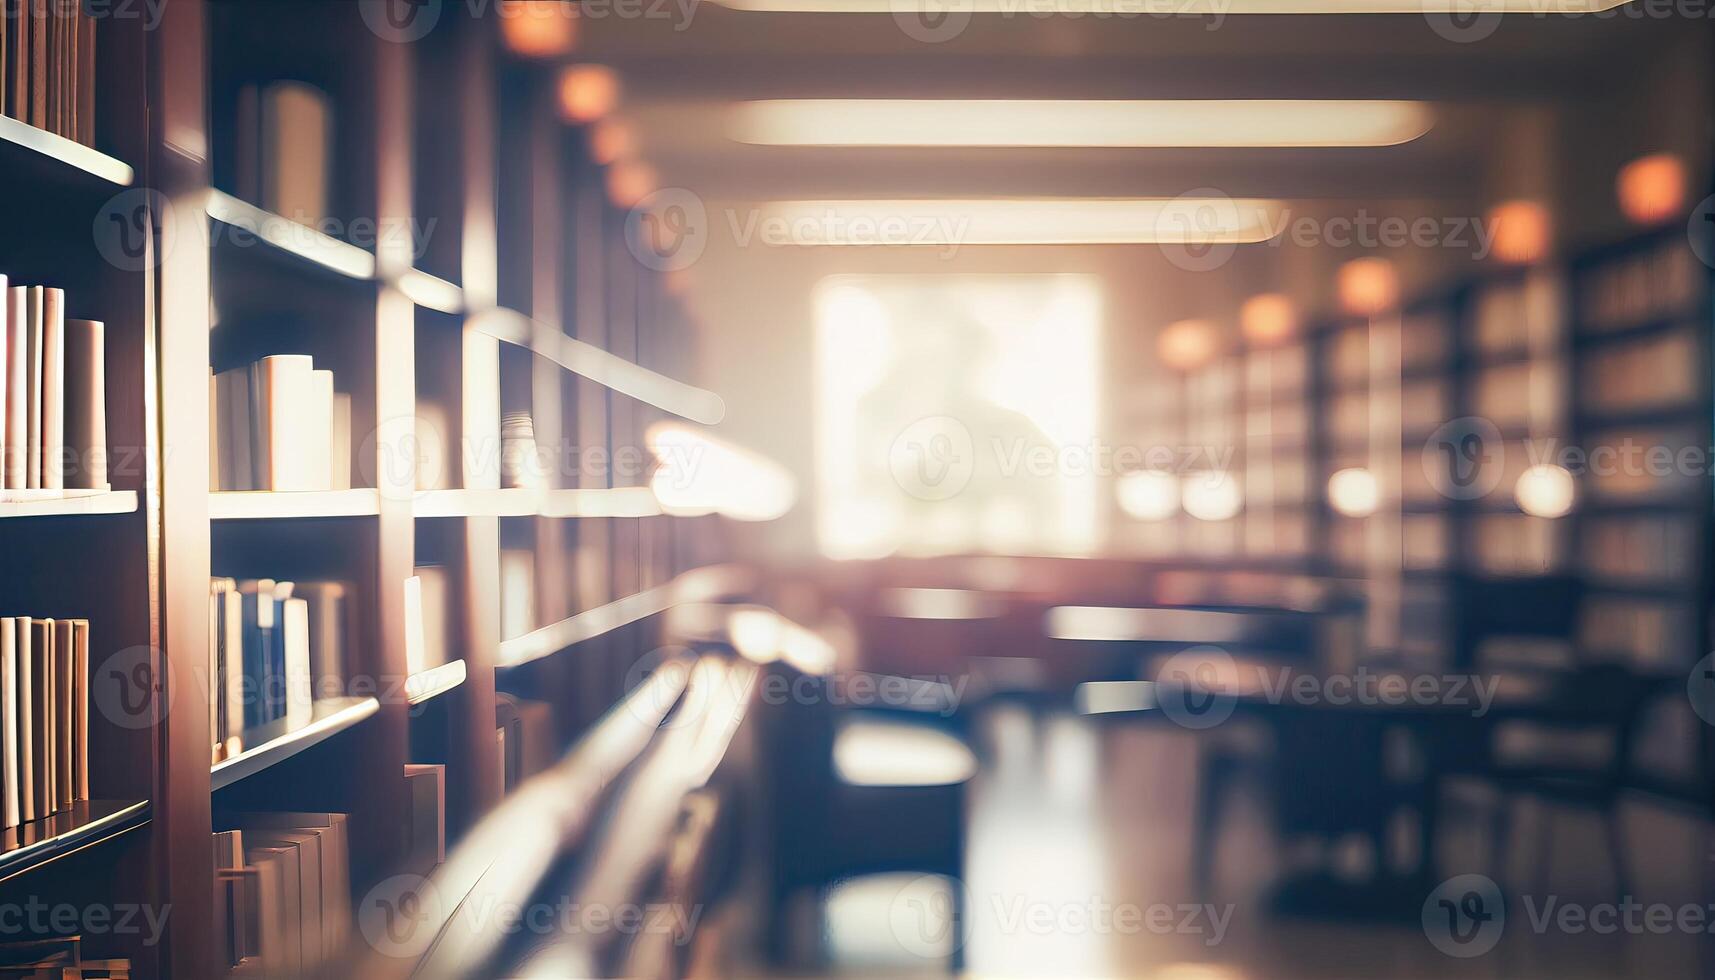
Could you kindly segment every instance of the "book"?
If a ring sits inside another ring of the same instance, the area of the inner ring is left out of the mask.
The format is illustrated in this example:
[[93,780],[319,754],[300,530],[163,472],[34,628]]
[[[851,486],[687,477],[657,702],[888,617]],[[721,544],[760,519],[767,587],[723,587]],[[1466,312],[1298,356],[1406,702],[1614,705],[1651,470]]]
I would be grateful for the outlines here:
[[351,642],[353,624],[351,620],[352,611],[347,601],[349,586],[344,582],[300,582],[295,584],[294,595],[300,597],[308,604],[310,676],[317,697],[333,696],[345,690],[345,652]]
[[16,654],[18,775],[17,792],[21,822],[29,822],[47,814],[38,812],[36,804],[36,744],[35,731],[38,716],[36,712],[35,656],[32,647],[35,632],[28,617],[14,617]]
[[18,747],[19,699],[18,676],[18,648],[16,638],[17,622],[14,617],[0,617],[0,828],[17,827],[21,821]]
[[65,341],[64,290],[34,286],[32,291],[40,295],[42,328],[41,433],[41,488],[47,490],[61,490],[64,486],[65,412]]
[[438,764],[408,764],[403,768],[411,799],[410,837],[408,853],[412,856],[408,865],[422,875],[445,861],[445,766]]
[[535,607],[534,554],[529,548],[504,548],[500,551],[501,639],[512,639],[529,633],[535,629],[536,612]]
[[275,890],[271,896],[264,896],[261,912],[271,920],[262,924],[261,932],[266,939],[262,954],[262,962],[267,976],[298,977],[304,975],[299,938],[303,883],[299,850],[292,846],[255,845],[256,834],[246,836],[246,856],[250,865],[260,868],[272,866],[276,869]]
[[313,362],[309,355],[277,354],[262,358],[251,366],[250,392],[253,463],[257,490],[294,491],[328,489],[327,484],[316,484],[316,475],[325,469],[317,466],[313,459],[318,444],[312,431],[313,414],[304,410],[311,397]]
[[63,440],[69,465],[64,474],[64,487],[77,489],[109,490],[106,416],[104,323],[92,320],[66,319],[64,326],[64,411]]
[[43,392],[44,376],[44,308],[45,296],[42,287],[24,287],[26,302],[24,325],[27,346],[26,363],[26,403],[27,422],[26,445],[26,489],[42,489]]
[[[7,304],[0,302],[0,489],[7,489],[9,485],[6,478],[6,463],[10,455],[9,447],[10,427],[8,423],[8,405],[7,390],[10,383],[9,357],[10,333],[6,325]],[[0,274],[0,297],[7,296],[6,277]],[[0,34],[3,34],[4,17],[0,17]],[[3,36],[0,36],[0,45],[3,45]]]
[[334,485],[333,446],[333,433],[335,422],[335,396],[333,371],[315,368],[311,373],[307,399],[304,404],[310,442],[308,461],[309,468],[308,477],[310,485],[318,489],[332,489]]
[[257,489],[252,449],[253,433],[250,387],[251,374],[249,366],[221,372],[215,376],[215,398],[221,409],[213,415],[213,429],[210,442],[219,444],[220,468],[219,481],[213,485],[216,489],[240,491]]
[[326,220],[329,210],[329,154],[333,141],[332,118],[329,100],[324,92],[301,81],[288,80],[271,83],[260,94],[260,133],[259,150],[261,206],[293,221],[313,226]]
[[314,832],[252,827],[245,836],[246,844],[261,848],[293,851],[295,857],[288,864],[297,871],[298,907],[287,909],[287,941],[296,940],[296,948],[293,952],[304,971],[312,970],[327,957],[323,918],[323,907],[327,892],[322,879],[324,867],[321,851],[322,837]]
[[284,717],[301,722],[310,720],[313,705],[309,647],[309,625],[308,606],[305,600],[297,598],[285,598],[282,602],[282,643],[284,694]]
[[421,578],[415,575],[406,579],[403,584],[405,659],[407,676],[413,676],[423,671],[428,666],[425,661],[425,643],[422,602]]
[[254,728],[272,719],[272,689],[278,683],[273,668],[276,618],[274,596],[274,580],[245,580],[237,584],[242,600],[242,673],[246,694],[243,716],[244,728]]
[[75,777],[73,762],[73,702],[72,665],[74,644],[73,625],[69,619],[54,620],[53,664],[55,705],[54,710],[54,759],[55,811],[69,810],[73,802]]
[[90,623],[87,619],[72,620],[74,645],[71,662],[72,710],[72,752],[73,796],[75,800],[86,801],[90,799],[89,772],[89,705],[90,689],[89,685]]
[[417,566],[414,570],[420,583],[420,602],[422,637],[422,669],[440,667],[448,662],[449,630],[448,607],[450,585],[448,569],[444,565],[426,564]]
[[352,488],[352,449],[351,445],[352,401],[350,393],[335,391],[330,438],[331,454],[331,490],[348,490]]
[[349,837],[346,814],[326,812],[254,812],[235,815],[234,823],[248,833],[283,830],[317,835],[321,843],[321,878],[323,886],[322,921],[327,956],[334,957],[344,950],[348,941],[352,914],[349,860]]
[[238,590],[236,581],[224,578],[221,589],[221,631],[219,671],[220,683],[220,715],[222,726],[218,734],[222,742],[241,735],[244,727],[246,688],[244,672],[244,619],[243,596]]
[[29,688],[33,732],[30,745],[32,782],[30,789],[34,813],[37,819],[51,815],[57,811],[57,786],[54,779],[56,754],[55,732],[57,723],[55,715],[57,696],[55,689],[54,648],[54,620],[33,618],[29,621],[30,629],[31,684]]
[[4,375],[4,425],[5,429],[3,479],[0,485],[7,489],[24,489],[27,483],[28,409],[28,372],[29,356],[27,306],[27,291],[22,287],[9,286],[4,289],[6,299],[5,346],[7,350],[6,371]]

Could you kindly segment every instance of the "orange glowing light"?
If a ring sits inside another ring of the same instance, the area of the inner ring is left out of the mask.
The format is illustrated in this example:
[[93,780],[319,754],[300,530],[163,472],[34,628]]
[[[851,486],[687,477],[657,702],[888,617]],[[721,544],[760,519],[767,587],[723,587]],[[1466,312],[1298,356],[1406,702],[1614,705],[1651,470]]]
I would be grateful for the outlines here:
[[1687,177],[1684,163],[1672,153],[1657,153],[1634,160],[1619,171],[1616,181],[1617,196],[1622,211],[1629,220],[1640,225],[1652,225],[1675,218],[1683,211],[1686,199]]
[[1552,220],[1546,207],[1536,201],[1526,200],[1512,200],[1500,204],[1491,209],[1487,218],[1493,234],[1493,255],[1500,261],[1511,264],[1529,264],[1541,261],[1547,257],[1552,244]]
[[1209,363],[1217,355],[1218,339],[1217,332],[1211,324],[1202,320],[1183,320],[1167,325],[1157,337],[1158,355],[1163,364],[1175,371],[1186,372],[1195,370]]
[[616,118],[605,118],[596,123],[590,134],[590,155],[595,162],[605,166],[636,155],[638,147],[635,129],[628,123]]
[[569,122],[584,124],[592,123],[609,114],[618,103],[620,86],[616,75],[610,68],[598,65],[577,65],[566,68],[561,74],[559,86],[559,99],[562,116]]
[[1299,324],[1297,309],[1291,299],[1283,294],[1270,293],[1253,296],[1243,304],[1240,311],[1241,329],[1246,338],[1254,343],[1265,346],[1280,343],[1296,334]]
[[504,41],[511,51],[524,57],[547,58],[565,54],[575,46],[577,31],[577,5],[554,0],[502,0],[497,9]]
[[606,177],[608,194],[615,205],[622,208],[634,208],[657,189],[657,175],[653,167],[641,161],[630,160],[620,162],[608,169]]
[[1341,307],[1351,314],[1365,316],[1377,315],[1393,307],[1397,302],[1399,291],[1397,272],[1389,260],[1376,256],[1349,261],[1340,267],[1337,279],[1337,291]]

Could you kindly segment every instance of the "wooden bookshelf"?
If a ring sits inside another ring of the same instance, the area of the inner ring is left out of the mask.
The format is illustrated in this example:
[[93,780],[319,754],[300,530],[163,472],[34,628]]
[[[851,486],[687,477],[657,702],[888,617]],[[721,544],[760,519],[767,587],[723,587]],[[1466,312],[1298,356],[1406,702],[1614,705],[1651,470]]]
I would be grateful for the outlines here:
[[148,823],[150,815],[149,801],[124,801],[96,800],[79,802],[70,810],[5,831],[0,836],[0,882],[35,870],[55,860],[114,839]]
[[281,719],[245,731],[241,738],[241,748],[230,756],[215,763],[210,770],[211,791],[223,789],[280,763],[354,726],[377,713],[380,705],[376,697],[342,697],[315,701],[311,715],[301,719]]
[[62,492],[0,491],[0,519],[17,518],[114,514],[129,514],[137,512],[139,504],[137,492],[132,490],[115,491],[66,491]]
[[413,706],[421,705],[462,685],[467,677],[467,669],[463,660],[455,660],[448,663],[424,670],[409,677],[405,687],[408,703]]
[[213,492],[209,494],[209,519],[214,520],[280,520],[310,518],[353,517],[373,517],[379,515],[381,501],[379,491],[370,487],[336,491],[299,491],[285,492],[239,491]]
[[98,182],[109,191],[132,186],[137,176],[132,166],[113,156],[6,116],[0,116],[0,167],[9,173],[22,173],[44,182]]

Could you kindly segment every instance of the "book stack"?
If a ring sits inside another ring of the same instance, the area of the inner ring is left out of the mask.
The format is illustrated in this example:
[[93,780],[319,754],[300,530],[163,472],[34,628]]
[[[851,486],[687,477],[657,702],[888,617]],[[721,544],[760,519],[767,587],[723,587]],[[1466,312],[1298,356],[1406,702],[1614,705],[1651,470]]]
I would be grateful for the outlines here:
[[413,578],[407,581],[405,603],[407,627],[406,639],[407,671],[411,676],[448,663],[449,622],[447,618],[449,586],[448,569],[442,565],[417,565]]
[[0,980],[78,980],[100,978],[111,980],[129,980],[131,969],[129,959],[83,959],[80,936],[65,937],[34,939],[0,944]]
[[250,975],[271,978],[315,976],[339,956],[349,938],[351,925],[349,846],[345,813],[266,813],[240,814],[231,821],[235,828],[214,834],[216,877],[215,928],[225,960],[235,976]]
[[0,18],[0,103],[9,117],[85,145],[94,146],[96,23],[81,4],[56,0],[4,0],[4,16]]
[[425,876],[445,861],[445,766],[438,764],[406,764],[403,770],[410,795],[410,818],[407,867]]
[[9,828],[44,819],[89,799],[89,621],[32,617],[0,617],[0,825]]
[[530,700],[504,693],[497,693],[495,697],[496,711],[496,741],[501,767],[503,793],[509,793],[529,777],[550,767],[557,757],[551,704]]
[[4,343],[0,343],[0,462],[0,498],[23,499],[63,496],[68,491],[108,491],[105,396],[104,326],[101,322],[66,318],[66,296],[62,289],[39,286],[8,286],[5,276],[0,276],[0,294],[6,298],[0,313]]
[[243,748],[243,731],[283,718],[293,723],[310,719],[315,698],[338,695],[344,689],[345,657],[352,626],[348,584],[336,582],[288,582],[265,579],[242,580],[219,578],[211,579],[209,616],[210,662],[206,668],[215,761]]
[[248,365],[211,375],[210,389],[211,425],[211,485],[214,490],[308,491],[351,488],[351,395],[335,391],[332,371],[316,369],[310,354],[271,355]]

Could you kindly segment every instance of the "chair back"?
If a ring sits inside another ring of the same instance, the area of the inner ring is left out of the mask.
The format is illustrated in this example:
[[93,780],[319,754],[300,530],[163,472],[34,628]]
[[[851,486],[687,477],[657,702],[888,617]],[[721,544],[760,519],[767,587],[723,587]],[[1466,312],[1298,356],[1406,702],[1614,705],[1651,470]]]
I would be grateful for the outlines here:
[[1542,576],[1507,578],[1462,576],[1455,581],[1452,608],[1455,621],[1455,668],[1468,670],[1480,668],[1480,650],[1486,641],[1503,638],[1552,640],[1572,644],[1576,634],[1580,604],[1584,593],[1583,581],[1573,576]]

